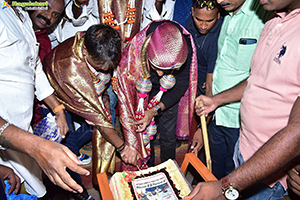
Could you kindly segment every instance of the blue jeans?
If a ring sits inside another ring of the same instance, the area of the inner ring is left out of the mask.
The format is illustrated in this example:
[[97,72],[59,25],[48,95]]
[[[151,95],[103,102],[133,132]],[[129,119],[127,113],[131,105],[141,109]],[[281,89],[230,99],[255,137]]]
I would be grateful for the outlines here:
[[112,89],[112,85],[110,85],[107,90],[107,94],[109,95],[110,103],[110,111],[112,122],[112,124],[115,128],[115,119],[116,111],[116,107],[118,100],[117,96]]
[[[89,141],[92,137],[92,126],[88,125],[83,118],[80,117],[68,112],[65,113],[67,122],[69,127],[69,131],[66,136],[66,137],[61,143],[68,147],[72,152],[78,156],[79,155],[79,151],[82,145]],[[41,116],[44,117],[50,112],[50,110],[45,108],[40,107]],[[81,126],[76,130],[75,131],[74,122],[78,122]]]
[[[92,136],[92,127],[86,123],[84,119],[78,116],[68,112],[65,113],[67,122],[69,127],[69,131],[66,136],[66,138],[62,140],[61,144],[62,144],[68,147],[72,152],[78,156],[79,155],[79,151],[82,145],[91,140]],[[68,169],[67,170],[73,179],[79,184],[83,183],[82,182],[80,175]],[[42,107],[40,107],[41,116],[44,117],[50,112],[50,110]],[[76,131],[74,125],[74,121],[80,124],[81,126]]]
[[230,128],[216,125],[216,122],[214,118],[209,125],[208,128],[209,143],[211,155],[212,165],[212,173],[217,177],[215,178],[220,179],[223,177],[227,175],[235,169],[233,160],[234,148],[237,141],[239,137],[239,128]]
[[[63,144],[69,148],[72,152],[78,156],[80,154],[79,151],[82,146],[92,138],[92,131],[93,127],[92,126],[87,124],[84,119],[78,116],[76,116],[67,112],[66,113],[66,117],[69,128],[69,132],[66,138],[66,139],[63,140],[62,143]],[[77,130],[75,130],[74,123],[75,122],[76,122],[81,125],[80,126]]]
[[[260,182],[249,188],[241,192],[241,198],[238,199],[249,200],[279,200],[288,195],[288,192],[284,190],[284,187],[280,184],[282,183],[278,182],[271,188],[269,186],[262,182]],[[244,163],[244,160],[238,147],[239,147],[239,143],[238,140],[235,146],[234,157],[235,167],[237,168],[242,164]]]

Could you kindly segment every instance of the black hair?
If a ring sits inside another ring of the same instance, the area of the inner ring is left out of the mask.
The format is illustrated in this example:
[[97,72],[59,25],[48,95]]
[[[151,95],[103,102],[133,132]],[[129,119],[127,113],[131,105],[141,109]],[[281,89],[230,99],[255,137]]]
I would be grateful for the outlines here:
[[217,7],[219,10],[219,6],[216,0],[193,0],[193,7],[195,8],[199,8],[197,9],[205,8],[206,6],[207,10],[211,10]]
[[85,46],[89,54],[93,59],[93,60],[99,64],[107,65],[109,68],[109,70],[115,69],[118,65],[121,57],[121,40],[119,35],[117,31],[111,27],[107,25],[103,24],[96,24],[88,28],[85,35]]

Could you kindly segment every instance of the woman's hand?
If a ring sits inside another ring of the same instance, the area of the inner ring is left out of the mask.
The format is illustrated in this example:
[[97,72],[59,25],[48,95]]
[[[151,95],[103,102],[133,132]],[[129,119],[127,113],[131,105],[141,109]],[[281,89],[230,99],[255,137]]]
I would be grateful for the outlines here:
[[127,145],[126,144],[124,150],[120,152],[121,157],[124,162],[130,164],[134,166],[136,166],[137,162],[141,157],[137,150],[136,150],[133,148]]
[[150,123],[155,115],[156,115],[156,110],[153,108],[144,112],[145,116],[140,120],[135,122],[134,124],[135,124],[137,128],[136,129],[137,132],[143,132]]

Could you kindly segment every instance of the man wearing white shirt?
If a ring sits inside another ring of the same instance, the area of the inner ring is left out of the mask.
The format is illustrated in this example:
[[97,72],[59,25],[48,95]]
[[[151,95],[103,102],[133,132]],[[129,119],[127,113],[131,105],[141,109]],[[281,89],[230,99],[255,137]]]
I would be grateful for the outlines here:
[[64,189],[75,192],[82,192],[82,188],[71,178],[65,170],[66,167],[82,175],[89,175],[88,171],[78,166],[81,164],[73,153],[62,145],[52,142],[31,134],[32,130],[30,124],[32,116],[34,95],[40,100],[44,100],[47,105],[56,112],[57,122],[63,138],[68,129],[65,119],[65,115],[63,110],[53,95],[53,90],[48,81],[42,69],[42,66],[38,57],[38,50],[39,46],[36,39],[28,13],[19,7],[12,7],[8,1],[0,0],[0,4],[3,5],[0,14],[0,58],[2,62],[0,67],[0,144],[2,148],[0,151],[0,164],[7,166],[13,169],[24,183],[26,191],[31,194],[41,197],[45,194],[46,190],[41,181],[41,168],[50,179],[53,182]]
[[[65,0],[66,8],[65,7],[66,17],[62,19],[55,29],[49,36],[53,48],[67,39],[74,36],[76,32],[80,31],[84,31],[86,30],[92,25],[100,23],[99,18],[98,7],[97,0],[84,1],[88,3],[81,4],[83,3],[74,2],[76,1],[74,0]],[[83,7],[79,8],[78,7],[79,5]]]
[[143,1],[142,19],[141,22],[141,30],[145,28],[151,21],[156,20],[164,19],[168,19],[172,20],[173,18],[174,8],[175,4],[175,0],[145,0],[147,1]]

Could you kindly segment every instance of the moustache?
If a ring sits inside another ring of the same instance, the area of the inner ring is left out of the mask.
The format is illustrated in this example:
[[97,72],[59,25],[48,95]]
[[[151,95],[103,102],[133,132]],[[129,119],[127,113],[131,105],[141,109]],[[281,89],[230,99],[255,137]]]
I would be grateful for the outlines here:
[[47,18],[39,14],[38,13],[37,17],[42,19],[47,23],[45,24],[50,25],[51,23],[51,21]]
[[223,6],[231,5],[230,4],[229,2],[221,2],[220,5],[220,6],[224,7]]

